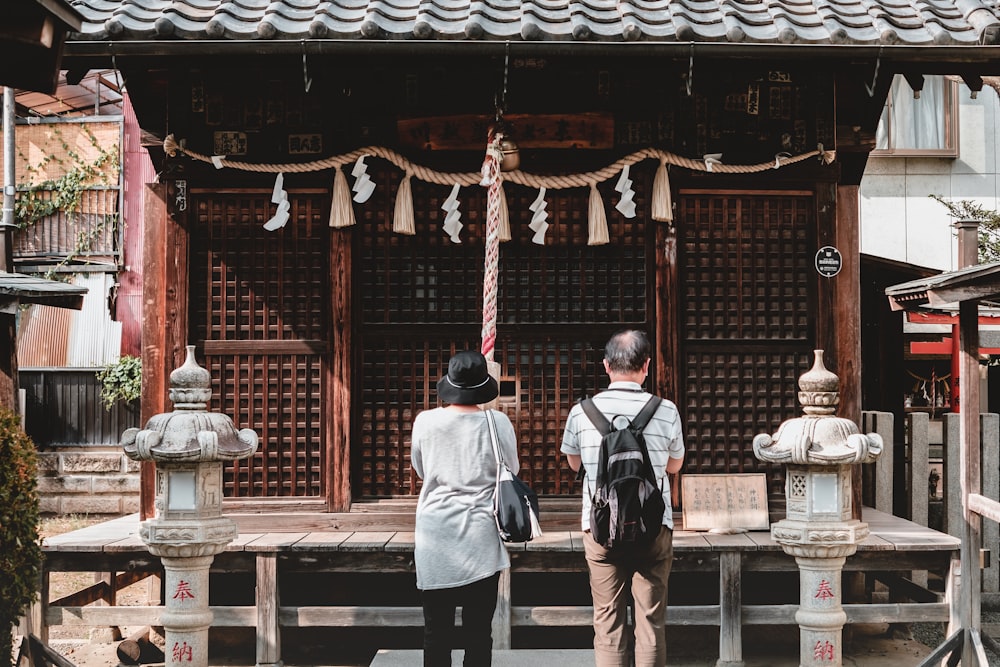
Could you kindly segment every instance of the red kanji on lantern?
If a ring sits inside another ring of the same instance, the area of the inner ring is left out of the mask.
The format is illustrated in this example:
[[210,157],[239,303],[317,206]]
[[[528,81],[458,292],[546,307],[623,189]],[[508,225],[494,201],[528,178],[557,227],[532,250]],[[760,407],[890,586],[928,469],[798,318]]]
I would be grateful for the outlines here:
[[183,661],[191,662],[193,659],[193,652],[192,647],[185,642],[181,643],[175,642],[172,651],[173,660],[176,662]]
[[830,584],[825,578],[819,584],[818,589],[814,597],[823,600],[834,598],[835,596]]
[[191,589],[189,582],[182,580],[178,582],[178,583],[173,599],[185,600],[190,599],[196,598]]
[[823,642],[817,641],[814,647],[814,659],[822,661],[833,661],[835,657],[835,647],[831,642],[827,641]]

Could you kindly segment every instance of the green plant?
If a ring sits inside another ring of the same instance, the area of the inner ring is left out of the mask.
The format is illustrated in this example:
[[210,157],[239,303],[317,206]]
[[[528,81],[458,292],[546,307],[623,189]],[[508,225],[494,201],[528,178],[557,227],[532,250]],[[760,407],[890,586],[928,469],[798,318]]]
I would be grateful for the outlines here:
[[1000,260],[1000,213],[994,210],[988,209],[972,201],[962,200],[955,202],[949,201],[938,195],[932,194],[928,196],[937,201],[947,208],[950,215],[957,220],[976,220],[979,224],[979,262],[987,262]]
[[101,397],[106,409],[110,410],[119,401],[131,402],[141,397],[141,385],[142,367],[140,358],[128,355],[122,355],[118,361],[107,366],[96,374],[102,385]]
[[11,665],[13,661],[10,650],[13,628],[32,602],[37,598],[43,557],[38,529],[39,521],[39,500],[37,490],[37,461],[35,445],[21,428],[19,415],[5,408],[0,408],[0,592],[0,665]]

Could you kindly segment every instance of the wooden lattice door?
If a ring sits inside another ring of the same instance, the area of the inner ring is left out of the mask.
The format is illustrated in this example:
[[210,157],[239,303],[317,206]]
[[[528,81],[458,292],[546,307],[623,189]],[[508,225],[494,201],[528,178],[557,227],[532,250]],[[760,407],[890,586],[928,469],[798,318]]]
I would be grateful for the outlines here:
[[[611,244],[588,247],[587,189],[550,191],[546,198],[550,224],[543,245],[532,243],[530,206],[538,190],[505,184],[513,239],[500,245],[498,340],[494,357],[501,367],[501,408],[511,417],[519,436],[522,473],[540,495],[578,494],[579,487],[559,451],[566,415],[576,400],[608,384],[601,362],[607,336],[625,326],[641,327],[652,333],[652,289],[647,278],[652,261],[650,227],[642,216],[629,220],[609,214]],[[462,231],[460,244],[452,243],[440,227],[444,217],[441,207],[451,188],[413,182],[416,234],[406,237],[390,232],[392,200],[364,207],[371,212],[359,231],[355,275],[360,290],[361,388],[357,410],[359,441],[352,444],[352,488],[355,499],[415,495],[420,485],[409,464],[410,427],[417,412],[437,406],[436,382],[445,372],[450,355],[460,349],[479,349],[484,257],[485,189],[464,187],[461,192]],[[398,177],[391,168],[376,177],[394,193]],[[652,180],[649,173],[633,171],[633,178]],[[648,209],[640,194],[637,209]],[[635,187],[638,193],[648,192],[649,187]]]
[[685,471],[692,473],[768,472],[770,494],[782,495],[783,471],[760,463],[753,454],[752,439],[758,433],[773,433],[782,421],[802,414],[797,399],[797,379],[809,366],[815,333],[812,319],[815,277],[811,264],[815,249],[815,200],[810,192],[762,193],[689,190],[679,193],[677,223],[680,260],[681,312],[680,333],[683,366],[685,435],[688,453]]
[[326,366],[328,362],[329,318],[328,292],[329,270],[329,200],[326,191],[289,191],[290,217],[285,227],[271,233],[262,226],[276,210],[270,199],[270,191],[192,191],[194,226],[191,236],[191,337],[201,348],[213,382],[212,410],[231,416],[239,428],[252,427],[261,437],[259,451],[250,459],[224,466],[224,493],[229,498],[323,497],[326,489]]

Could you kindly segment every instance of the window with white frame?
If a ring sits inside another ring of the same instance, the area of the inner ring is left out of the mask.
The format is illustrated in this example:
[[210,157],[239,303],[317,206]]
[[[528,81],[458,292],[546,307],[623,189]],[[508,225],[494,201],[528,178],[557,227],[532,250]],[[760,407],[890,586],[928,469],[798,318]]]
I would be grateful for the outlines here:
[[929,75],[924,77],[924,83],[919,98],[915,98],[913,90],[902,75],[895,75],[876,133],[876,147],[872,155],[931,156],[957,157],[958,151],[956,100],[956,83],[943,75]]

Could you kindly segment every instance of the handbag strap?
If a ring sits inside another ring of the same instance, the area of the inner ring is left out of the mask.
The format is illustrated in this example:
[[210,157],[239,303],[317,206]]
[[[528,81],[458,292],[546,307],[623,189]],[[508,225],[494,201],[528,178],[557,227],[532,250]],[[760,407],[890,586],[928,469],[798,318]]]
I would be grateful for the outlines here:
[[492,410],[486,408],[485,413],[494,452],[498,466],[504,465],[504,461],[499,446],[498,437],[495,422],[492,414]]

